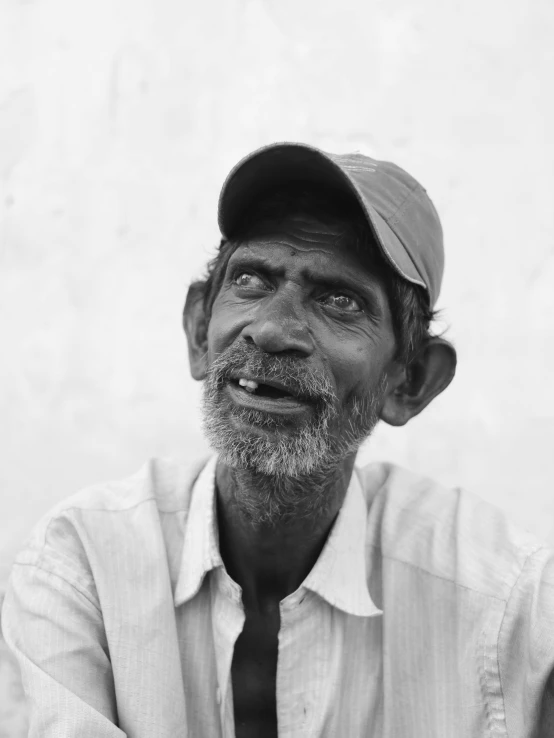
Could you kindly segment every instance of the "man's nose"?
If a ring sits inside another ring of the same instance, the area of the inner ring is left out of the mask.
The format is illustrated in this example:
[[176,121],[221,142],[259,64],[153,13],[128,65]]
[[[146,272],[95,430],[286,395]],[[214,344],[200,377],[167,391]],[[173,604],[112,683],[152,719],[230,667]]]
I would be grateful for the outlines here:
[[269,353],[293,352],[307,356],[312,353],[314,346],[308,323],[306,312],[300,301],[289,294],[276,294],[258,306],[254,319],[242,331],[243,338],[253,341],[260,349]]

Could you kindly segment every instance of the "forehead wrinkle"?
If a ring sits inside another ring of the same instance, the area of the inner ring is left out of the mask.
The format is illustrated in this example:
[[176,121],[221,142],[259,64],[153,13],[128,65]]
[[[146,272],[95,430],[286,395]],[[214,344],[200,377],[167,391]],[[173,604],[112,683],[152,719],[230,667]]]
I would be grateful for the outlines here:
[[[288,251],[299,252],[303,254],[318,254],[325,257],[333,257],[338,244],[331,241],[327,244],[322,244],[320,240],[307,241],[303,244],[298,242],[298,240],[289,240],[284,237],[279,237],[269,237],[245,244],[244,247],[252,253],[255,253],[257,247],[264,250],[268,248],[277,247],[282,247]],[[321,246],[319,249],[317,243]]]
[[323,226],[319,223],[315,222],[313,224],[305,223],[302,225],[298,225],[294,228],[287,229],[292,232],[296,231],[301,234],[313,235],[314,234],[319,237],[327,237],[341,235],[344,233],[345,228],[335,227],[331,227],[327,225]]
[[326,233],[321,233],[315,232],[311,233],[305,232],[298,236],[300,238],[304,241],[310,244],[314,244],[321,243],[332,245],[337,245],[339,241],[343,234],[339,233],[334,234]]
[[252,248],[258,246],[277,245],[301,251],[322,251],[329,254],[328,249],[324,248],[318,249],[313,246],[331,247],[335,248],[339,246],[339,241],[342,234],[338,233],[312,232],[281,232],[261,234],[257,236],[250,237],[247,242],[242,244],[248,248]]

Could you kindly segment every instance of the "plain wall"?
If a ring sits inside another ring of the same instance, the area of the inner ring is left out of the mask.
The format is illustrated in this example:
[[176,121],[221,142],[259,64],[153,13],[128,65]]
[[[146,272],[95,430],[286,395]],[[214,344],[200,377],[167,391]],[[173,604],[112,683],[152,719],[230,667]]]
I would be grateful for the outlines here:
[[357,150],[400,163],[424,184],[442,216],[447,248],[446,274],[439,306],[459,354],[458,375],[449,389],[422,415],[400,430],[381,426],[360,456],[392,460],[452,485],[466,486],[505,509],[517,521],[554,543],[554,289],[554,130],[553,73],[554,3],[550,0],[383,1],[250,0],[204,3],[175,0],[1,0],[0,13],[0,589],[15,553],[37,519],[60,499],[89,483],[133,473],[151,455],[185,456],[206,450],[199,426],[199,388],[190,377],[180,321],[187,284],[199,275],[217,243],[216,206],[221,182],[234,162],[255,147],[277,140],[304,140],[335,152]]

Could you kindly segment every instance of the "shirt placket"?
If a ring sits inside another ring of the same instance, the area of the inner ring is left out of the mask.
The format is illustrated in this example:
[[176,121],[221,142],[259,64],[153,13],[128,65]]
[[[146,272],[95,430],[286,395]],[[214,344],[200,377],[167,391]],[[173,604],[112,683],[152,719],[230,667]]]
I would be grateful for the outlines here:
[[232,660],[236,641],[243,629],[245,620],[241,589],[229,576],[223,567],[219,567],[212,572],[210,583],[212,610],[212,627],[216,658],[217,680],[217,688],[216,699],[219,706],[221,726],[221,733],[224,738],[235,738],[233,702],[231,683],[230,677]]
[[306,738],[317,735],[318,728],[325,711],[326,696],[332,676],[330,672],[331,630],[332,625],[329,607],[313,593],[301,588],[281,602],[280,610],[281,614],[277,675],[277,707],[279,738]]

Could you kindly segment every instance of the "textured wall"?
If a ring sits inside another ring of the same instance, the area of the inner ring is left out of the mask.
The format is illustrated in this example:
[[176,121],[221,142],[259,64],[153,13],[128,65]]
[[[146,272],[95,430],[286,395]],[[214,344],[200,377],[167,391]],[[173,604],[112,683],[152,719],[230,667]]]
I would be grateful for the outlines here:
[[459,373],[453,385],[430,409],[404,429],[381,428],[363,455],[394,460],[453,484],[461,484],[496,502],[522,523],[554,541],[554,386],[551,368],[554,362],[554,214],[553,71],[554,4],[549,0],[469,0],[457,2],[394,0],[325,3],[314,0],[234,0],[206,3],[177,0],[0,0],[0,455],[0,586],[16,549],[36,519],[59,499],[87,483],[133,472],[149,455],[194,453],[205,447],[198,429],[198,388],[189,377],[179,318],[187,284],[199,272],[217,240],[215,210],[220,182],[235,160],[253,148],[274,140],[306,140],[338,152],[357,149],[399,162],[423,182],[444,218],[448,269],[440,304],[459,354]]

